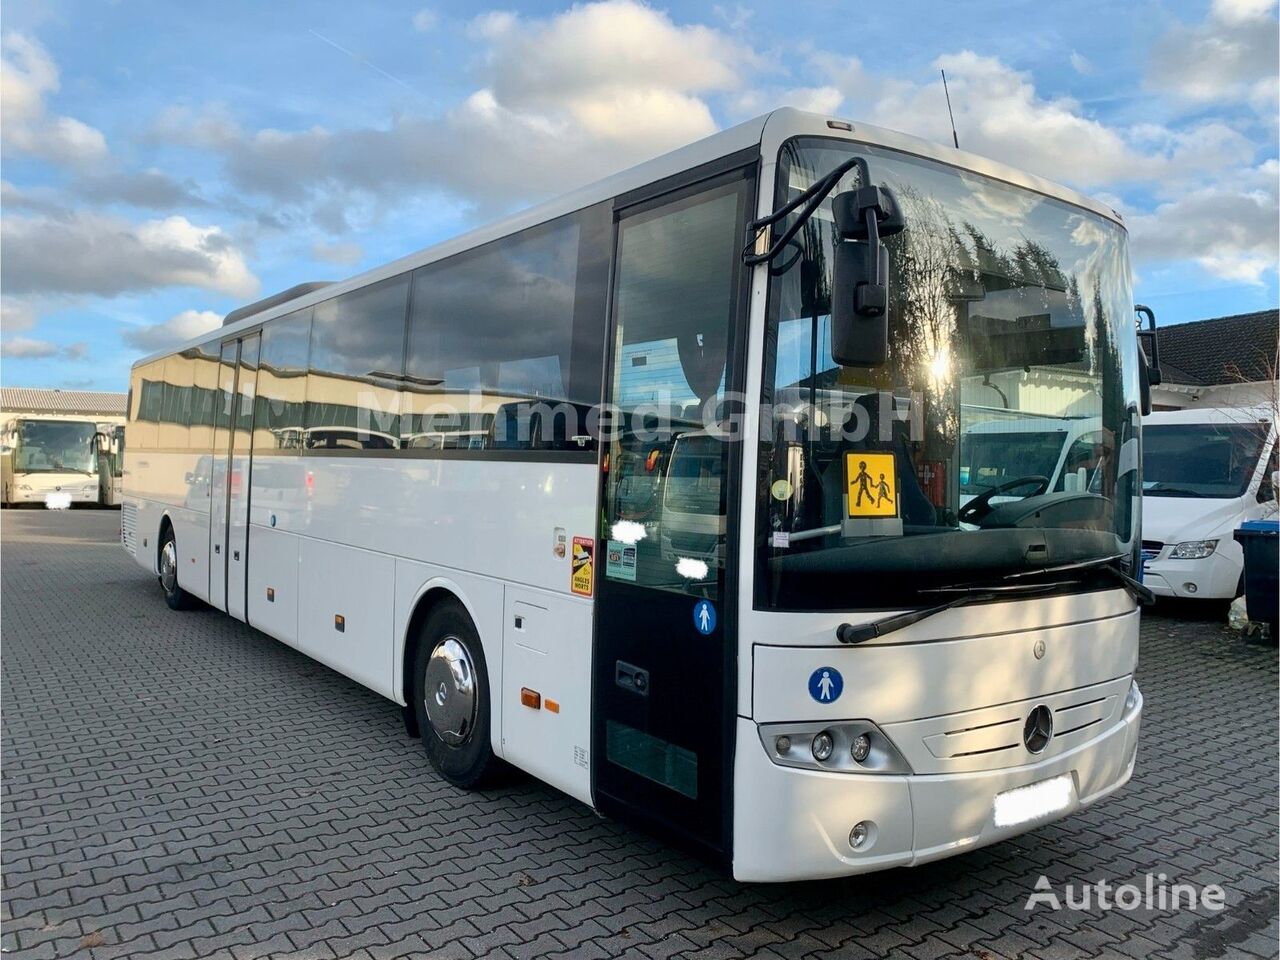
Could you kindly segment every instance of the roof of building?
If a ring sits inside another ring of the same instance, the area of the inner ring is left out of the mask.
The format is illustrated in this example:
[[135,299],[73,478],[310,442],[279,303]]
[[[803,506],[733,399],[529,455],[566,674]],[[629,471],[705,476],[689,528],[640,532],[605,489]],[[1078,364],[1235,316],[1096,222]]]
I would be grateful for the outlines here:
[[0,410],[7,412],[117,416],[125,416],[126,394],[113,392],[46,389],[15,387],[1,387],[0,392]]
[[1165,382],[1192,385],[1216,385],[1261,382],[1276,379],[1277,342],[1280,337],[1280,309],[1261,311],[1207,319],[1158,328],[1161,371]]

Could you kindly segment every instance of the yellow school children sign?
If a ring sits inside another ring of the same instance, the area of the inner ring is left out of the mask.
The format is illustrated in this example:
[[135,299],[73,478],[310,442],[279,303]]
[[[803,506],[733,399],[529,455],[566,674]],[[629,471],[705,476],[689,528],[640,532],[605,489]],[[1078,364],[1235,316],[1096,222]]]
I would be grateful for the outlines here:
[[899,517],[898,494],[898,482],[895,456],[889,453],[854,452],[846,454],[846,471],[848,502],[848,517],[853,518]]

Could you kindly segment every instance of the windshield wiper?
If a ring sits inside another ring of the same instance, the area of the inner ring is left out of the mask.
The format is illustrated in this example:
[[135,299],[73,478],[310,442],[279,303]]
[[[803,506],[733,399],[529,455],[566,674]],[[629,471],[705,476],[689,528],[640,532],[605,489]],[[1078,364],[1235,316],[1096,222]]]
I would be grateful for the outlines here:
[[897,631],[954,608],[975,603],[988,602],[1009,597],[1022,597],[1051,592],[1069,583],[1065,581],[1060,583],[1038,584],[1021,584],[967,592],[945,603],[901,614],[885,617],[863,624],[841,624],[836,631],[837,640],[845,644],[857,644]]
[[970,604],[994,601],[1011,597],[1024,597],[1055,592],[1063,587],[1074,585],[1075,581],[1056,581],[1048,583],[1010,583],[1029,576],[1060,573],[1096,571],[1110,575],[1143,605],[1153,604],[1156,598],[1152,591],[1114,565],[1120,555],[1100,559],[1007,574],[995,582],[1007,586],[994,586],[977,583],[958,584],[936,588],[927,592],[966,591],[948,602],[858,625],[841,624],[835,633],[842,644],[857,644],[902,629],[951,609]]
[[[1128,590],[1141,605],[1150,605],[1155,603],[1155,594],[1143,584],[1131,577],[1116,565],[1117,561],[1123,559],[1123,555],[1118,554],[1107,557],[1036,569],[1009,573],[999,578],[996,583],[1007,583],[1019,581],[1029,577],[1050,574],[1081,572],[1098,572],[1107,574]],[[931,592],[948,592],[956,590],[985,589],[989,584],[972,582],[941,587]]]
[[1205,495],[1197,491],[1183,487],[1166,485],[1158,481],[1144,490],[1144,493],[1164,493],[1195,498],[1204,498]]

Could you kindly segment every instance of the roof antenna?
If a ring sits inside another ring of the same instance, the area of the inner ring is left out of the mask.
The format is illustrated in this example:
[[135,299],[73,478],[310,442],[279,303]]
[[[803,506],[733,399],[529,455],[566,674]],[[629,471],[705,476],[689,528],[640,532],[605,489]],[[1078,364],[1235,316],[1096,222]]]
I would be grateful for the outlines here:
[[953,112],[944,68],[941,73],[951,126],[953,137],[953,142],[956,149],[959,149],[958,138],[956,131]]

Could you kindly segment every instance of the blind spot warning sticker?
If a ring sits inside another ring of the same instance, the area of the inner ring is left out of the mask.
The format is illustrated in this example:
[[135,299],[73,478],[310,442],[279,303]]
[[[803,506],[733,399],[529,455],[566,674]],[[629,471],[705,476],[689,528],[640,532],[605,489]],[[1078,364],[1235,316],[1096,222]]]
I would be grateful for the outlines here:
[[895,456],[891,453],[860,452],[846,453],[846,466],[848,513],[849,518],[875,517],[899,517],[898,492],[898,481]]
[[591,538],[575,536],[572,542],[571,590],[574,594],[590,597],[593,591],[594,557],[595,540]]

